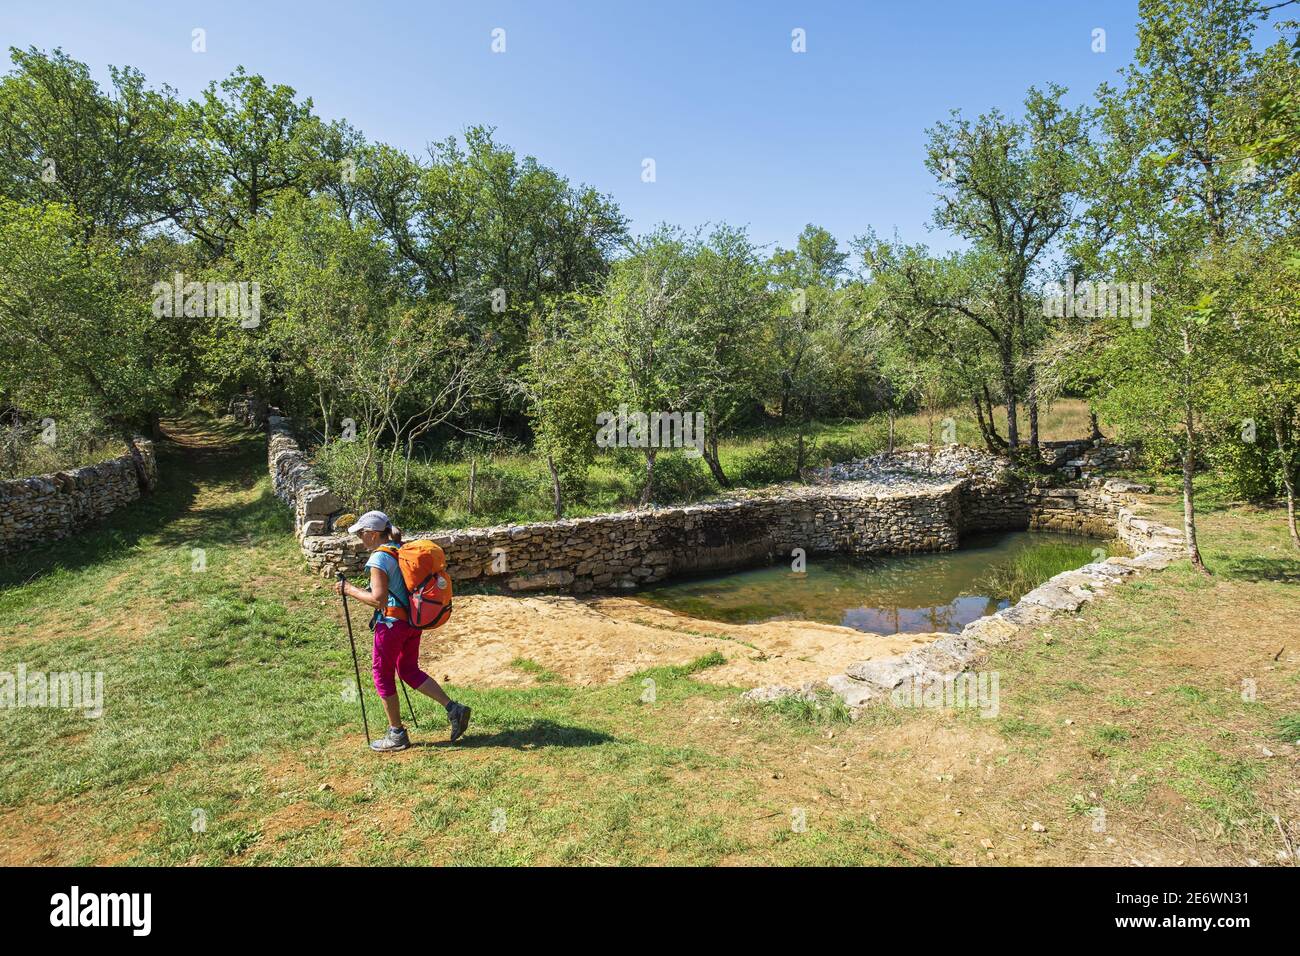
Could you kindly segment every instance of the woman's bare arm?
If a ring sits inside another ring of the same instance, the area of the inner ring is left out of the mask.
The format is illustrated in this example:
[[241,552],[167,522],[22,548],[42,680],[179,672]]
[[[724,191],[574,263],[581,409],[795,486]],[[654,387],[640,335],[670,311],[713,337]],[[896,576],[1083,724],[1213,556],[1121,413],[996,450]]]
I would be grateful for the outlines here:
[[370,584],[369,589],[360,589],[349,583],[342,584],[342,592],[362,603],[377,609],[383,610],[387,608],[388,592],[388,581],[386,573],[377,567],[371,567],[370,572]]

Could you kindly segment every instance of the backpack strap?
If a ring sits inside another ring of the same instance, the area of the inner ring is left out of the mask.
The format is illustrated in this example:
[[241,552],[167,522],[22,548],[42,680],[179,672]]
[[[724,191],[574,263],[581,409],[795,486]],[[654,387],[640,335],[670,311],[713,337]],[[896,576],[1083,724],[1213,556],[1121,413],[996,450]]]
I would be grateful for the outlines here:
[[[407,619],[407,610],[405,605],[393,595],[390,582],[389,594],[394,596],[398,603],[388,607],[381,613],[377,608],[375,614],[381,617],[385,616],[403,620]],[[398,558],[398,549],[389,545],[382,545],[375,549],[390,555],[396,562]],[[402,614],[394,614],[393,611],[400,611]],[[400,565],[397,572],[401,575]]]

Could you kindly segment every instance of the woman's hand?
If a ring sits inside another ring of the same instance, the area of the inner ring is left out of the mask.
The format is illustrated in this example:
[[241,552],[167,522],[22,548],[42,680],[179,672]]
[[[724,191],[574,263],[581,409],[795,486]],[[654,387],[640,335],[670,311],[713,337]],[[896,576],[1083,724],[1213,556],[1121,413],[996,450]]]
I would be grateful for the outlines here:
[[337,594],[346,596],[348,586],[346,580],[339,580],[335,582],[334,589]]

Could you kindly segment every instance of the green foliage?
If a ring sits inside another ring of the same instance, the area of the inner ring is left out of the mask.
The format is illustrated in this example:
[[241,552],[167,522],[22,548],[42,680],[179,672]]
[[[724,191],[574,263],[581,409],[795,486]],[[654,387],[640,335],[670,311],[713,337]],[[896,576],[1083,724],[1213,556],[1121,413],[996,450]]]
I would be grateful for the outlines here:
[[45,409],[57,414],[77,415],[88,412],[123,432],[132,429],[163,404],[177,371],[167,363],[166,323],[156,321],[141,290],[130,288],[121,249],[102,240],[84,241],[80,222],[69,206],[27,206],[0,197],[0,374],[4,390],[20,407]]
[[[1005,595],[1013,602],[1057,574],[1078,568],[1093,561],[1094,547],[1084,544],[1075,545],[1054,543],[1038,546],[1016,554],[1005,563],[991,566],[970,589],[970,593],[984,595],[990,594]],[[1118,553],[1117,545],[1112,544],[1107,550],[1111,554]]]
[[227,79],[209,84],[199,99],[179,107],[173,173],[177,225],[203,244],[215,256],[221,256],[232,238],[269,211],[276,196],[288,190],[309,191],[320,172],[312,146],[318,135],[319,120],[313,115],[311,100],[298,101],[295,89],[268,81],[239,67]]
[[125,449],[120,436],[111,433],[102,421],[85,412],[61,414],[58,418],[41,416],[39,411],[28,421],[11,414],[11,420],[0,424],[0,478],[19,478],[98,463],[122,455]]
[[[689,456],[680,452],[674,451],[660,454],[656,459],[654,478],[654,488],[650,500],[656,504],[679,503],[689,503],[714,493],[718,488],[706,472],[701,458]],[[632,473],[633,484],[640,496],[644,491],[644,471],[638,467]]]
[[142,75],[135,69],[110,67],[111,92],[105,93],[91,77],[88,67],[57,49],[47,52],[9,48],[14,71],[0,79],[0,195],[35,208],[54,203],[71,209],[83,238],[94,236],[110,241],[140,242],[144,230],[164,219],[172,201],[168,194],[176,106],[171,90],[149,91]]
[[1257,501],[1273,498],[1281,489],[1276,462],[1277,451],[1266,442],[1268,431],[1260,431],[1259,440],[1245,441],[1238,434],[1230,433],[1225,439],[1214,444],[1207,452],[1208,463],[1223,481],[1229,494],[1236,498]]
[[584,329],[579,323],[583,314],[579,312],[567,328],[559,323],[549,333],[540,319],[534,320],[533,340],[528,361],[521,370],[520,389],[526,396],[538,455],[546,461],[552,477],[555,518],[563,517],[565,488],[572,494],[581,489],[596,452],[595,424],[608,390],[608,385]]

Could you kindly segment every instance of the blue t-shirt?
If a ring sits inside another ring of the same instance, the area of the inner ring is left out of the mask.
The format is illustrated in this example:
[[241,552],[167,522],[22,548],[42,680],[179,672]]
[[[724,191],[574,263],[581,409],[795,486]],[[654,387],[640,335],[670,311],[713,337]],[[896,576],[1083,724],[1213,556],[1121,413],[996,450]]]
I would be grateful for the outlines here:
[[[367,561],[366,568],[378,568],[386,574],[388,583],[388,594],[387,607],[400,606],[405,608],[408,604],[408,594],[399,565],[395,557],[382,550],[375,550]],[[381,623],[389,625],[396,623],[400,618],[382,615],[377,609],[375,613]]]

